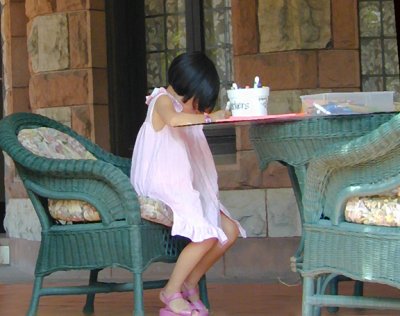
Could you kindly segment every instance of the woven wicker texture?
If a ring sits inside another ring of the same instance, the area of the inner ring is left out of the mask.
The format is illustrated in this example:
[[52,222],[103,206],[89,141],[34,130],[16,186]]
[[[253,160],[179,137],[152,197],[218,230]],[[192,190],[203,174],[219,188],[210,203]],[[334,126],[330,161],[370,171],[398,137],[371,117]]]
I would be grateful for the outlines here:
[[[0,120],[0,146],[13,160],[41,223],[42,229],[42,239],[36,264],[34,289],[28,315],[36,315],[39,297],[45,295],[88,294],[84,312],[93,312],[94,293],[118,291],[134,291],[134,315],[144,315],[143,302],[143,288],[161,288],[167,280],[153,281],[142,281],[142,273],[152,262],[175,262],[181,250],[188,241],[178,237],[171,237],[169,228],[142,219],[137,198],[129,180],[131,159],[119,157],[107,152],[87,139],[79,135],[66,126],[42,116],[29,113],[17,113]],[[50,127],[70,135],[81,143],[97,160],[50,159],[35,155],[26,149],[18,142],[17,135],[22,128]],[[96,207],[102,219],[101,223],[89,223],[69,225],[59,225],[49,216],[47,201],[49,199],[73,199],[86,201]],[[91,269],[89,286],[48,288],[43,287],[43,278],[56,271]],[[97,283],[97,275],[100,270],[107,267],[121,267],[133,272],[133,283],[114,284]],[[201,294],[204,301],[208,304],[204,277],[201,282]]]
[[314,118],[306,118],[302,120],[271,124],[255,125],[251,128],[250,133],[251,140],[256,150],[259,160],[261,169],[265,168],[270,161],[282,161],[296,167],[305,165],[313,157],[321,151],[324,151],[326,146],[331,146],[335,144],[343,144],[350,140],[361,136],[373,130],[383,123],[388,121],[394,114],[392,113],[379,113],[379,114],[336,116],[329,116]]
[[303,198],[303,206],[305,223],[303,228],[304,248],[304,256],[301,271],[304,278],[303,289],[303,316],[319,315],[320,306],[335,306],[400,309],[400,299],[361,297],[346,297],[339,295],[327,295],[325,290],[331,281],[339,274],[356,280],[381,283],[400,288],[400,228],[366,225],[344,222],[345,203],[349,197],[373,195],[400,186],[400,114],[397,114],[368,133],[342,142],[318,152],[310,159],[306,174]]
[[[303,199],[307,168],[309,162],[312,158],[322,154],[331,148],[343,145],[352,140],[367,134],[392,118],[396,114],[392,113],[376,113],[374,114],[335,116],[305,117],[301,120],[281,122],[270,124],[252,124],[250,130],[250,138],[257,154],[261,170],[265,169],[270,162],[275,161],[279,161],[287,165],[294,192],[297,202],[302,222],[304,222],[303,204]],[[292,271],[297,271],[297,268],[301,266],[303,253],[303,241],[304,237],[303,235],[299,247],[291,260]]]

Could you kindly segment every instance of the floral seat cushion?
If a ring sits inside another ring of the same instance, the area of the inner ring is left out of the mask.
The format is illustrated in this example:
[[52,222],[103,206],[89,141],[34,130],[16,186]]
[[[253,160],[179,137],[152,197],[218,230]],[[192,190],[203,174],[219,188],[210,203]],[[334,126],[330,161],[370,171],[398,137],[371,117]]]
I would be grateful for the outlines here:
[[96,159],[82,144],[72,137],[64,133],[52,128],[42,127],[38,127],[40,128],[26,129],[21,130],[18,134],[18,140],[24,147],[36,155],[48,158],[59,159]]
[[[62,224],[67,224],[77,222],[91,222],[100,221],[101,219],[99,214],[95,207],[84,201],[74,200],[55,200],[49,199],[49,211],[51,216],[58,222]],[[138,198],[140,203],[141,217],[144,219],[161,224],[166,226],[171,227],[173,223],[173,213],[169,206],[158,200],[152,199],[147,197],[139,196]]]
[[345,217],[346,221],[362,224],[385,226],[400,226],[400,186],[399,188],[381,195],[362,197],[355,197],[348,200],[345,210]]
[[[72,137],[53,128],[39,127],[40,128],[24,129],[18,133],[18,140],[24,147],[36,155],[52,159],[96,159],[82,144]],[[100,221],[101,217],[95,207],[84,201],[76,200],[60,200],[48,199],[49,214],[59,223],[64,224],[78,222],[87,222]],[[141,217],[147,220],[162,224],[168,226],[172,226],[173,217],[171,209],[163,202],[146,197],[139,197],[141,213]]]
[[171,227],[173,223],[173,213],[170,207],[161,201],[149,198],[150,197],[139,196],[138,198],[139,200],[141,213],[141,217],[147,220],[159,223],[169,227]]
[[84,201],[76,200],[58,200],[48,199],[48,206],[50,215],[58,222],[62,224],[72,223],[77,222],[90,222],[101,221],[100,216],[95,207]]

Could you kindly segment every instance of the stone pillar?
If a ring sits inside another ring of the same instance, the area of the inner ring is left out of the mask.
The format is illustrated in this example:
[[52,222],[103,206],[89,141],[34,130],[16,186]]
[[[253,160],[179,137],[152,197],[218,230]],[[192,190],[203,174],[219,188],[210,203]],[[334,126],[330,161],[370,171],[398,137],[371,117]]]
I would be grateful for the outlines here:
[[[25,3],[21,1],[2,0],[1,22],[3,77],[4,82],[3,111],[3,115],[7,115],[15,112],[30,112],[28,85],[30,76],[28,64],[27,44],[26,25],[28,20],[25,14]],[[26,213],[21,209],[17,209],[15,213],[13,207],[9,208],[11,199],[26,199],[26,193],[22,183],[16,175],[14,164],[8,156],[4,154],[4,176],[6,203],[6,216],[4,221],[4,225],[8,234],[12,234],[15,230],[19,230],[19,221],[13,223],[12,217],[20,211],[19,215]],[[34,217],[33,222],[35,223],[35,215],[32,209],[27,213],[28,223],[30,218]],[[27,227],[26,231],[31,230]],[[33,226],[37,227],[39,226],[34,224]]]
[[234,66],[235,80],[242,86],[251,84],[255,75],[260,75],[263,84],[271,87],[271,93],[269,105],[269,112],[273,114],[299,110],[300,102],[298,95],[324,91],[360,91],[360,79],[357,0],[268,0],[248,1],[232,0],[232,21],[234,52]]
[[[5,84],[6,89],[4,112],[8,114],[19,111],[39,113],[57,120],[71,127],[76,131],[96,142],[105,149],[110,149],[109,145],[106,42],[104,0],[41,0],[11,1],[3,0],[2,25]],[[9,237],[36,240],[40,239],[40,227],[36,215],[20,180],[16,175],[12,161],[6,157],[5,177],[7,204],[4,224]]]
[[22,111],[29,111],[29,96],[28,92],[29,74],[27,49],[26,28],[27,19],[25,13],[24,1],[18,1],[2,0],[1,21],[2,50],[3,64],[4,96],[3,103],[3,111],[4,115],[15,112]]
[[[28,47],[31,76],[29,84],[29,94],[32,111],[51,117],[70,126],[79,133],[95,141],[99,140],[101,146],[109,150],[109,138],[103,136],[108,135],[108,113],[106,43],[104,1],[69,1],[65,0],[51,1],[42,1],[26,0],[26,14],[29,18],[28,29]],[[95,121],[102,126],[97,133]],[[96,137],[100,132],[102,137]]]

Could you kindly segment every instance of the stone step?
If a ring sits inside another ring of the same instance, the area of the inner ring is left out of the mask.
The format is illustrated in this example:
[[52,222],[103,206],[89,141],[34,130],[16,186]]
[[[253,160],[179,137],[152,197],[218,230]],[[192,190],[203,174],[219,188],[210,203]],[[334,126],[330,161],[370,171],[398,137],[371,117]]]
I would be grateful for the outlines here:
[[5,265],[9,265],[10,263],[10,255],[9,238],[4,234],[0,234],[0,266]]

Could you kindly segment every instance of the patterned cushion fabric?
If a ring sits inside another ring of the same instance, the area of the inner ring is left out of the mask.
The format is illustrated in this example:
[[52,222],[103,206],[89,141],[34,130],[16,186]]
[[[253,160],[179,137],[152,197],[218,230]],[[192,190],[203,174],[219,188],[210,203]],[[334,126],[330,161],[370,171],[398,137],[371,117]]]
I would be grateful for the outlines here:
[[[96,159],[90,152],[75,139],[68,135],[53,128],[41,127],[32,129],[24,129],[19,132],[18,137],[19,142],[27,149],[36,155],[48,158],[59,159]],[[86,222],[101,221],[100,216],[95,207],[84,201],[74,200],[56,200],[48,199],[48,205],[50,214],[58,223],[65,224],[69,224],[77,222]],[[166,205],[160,201],[144,197],[139,197],[141,213],[141,217],[147,220],[162,224],[168,226],[172,226],[172,218],[173,220],[172,210]]]
[[345,210],[345,217],[346,221],[363,224],[383,226],[400,226],[400,187],[392,191],[380,195],[365,197],[355,197],[348,200]]
[[171,227],[173,223],[173,213],[170,207],[162,202],[161,201],[149,198],[150,197],[138,196],[141,212],[141,217],[147,220],[155,222]]
[[60,223],[62,224],[78,222],[87,222],[100,221],[100,216],[95,207],[86,202],[77,200],[56,200],[48,199],[49,206],[49,211],[51,216]]
[[[69,224],[81,222],[88,222],[101,221],[100,216],[95,207],[86,202],[77,200],[56,200],[48,199],[48,205],[50,214],[59,224]],[[141,214],[141,218],[170,227],[173,225],[173,214],[171,209],[167,205],[160,201],[146,197],[138,197],[140,205]]]
[[18,140],[24,147],[36,155],[48,158],[59,159],[96,159],[91,153],[74,138],[64,133],[52,128],[42,127],[22,130],[18,133]]

